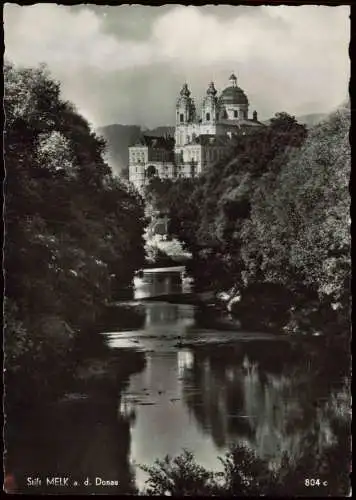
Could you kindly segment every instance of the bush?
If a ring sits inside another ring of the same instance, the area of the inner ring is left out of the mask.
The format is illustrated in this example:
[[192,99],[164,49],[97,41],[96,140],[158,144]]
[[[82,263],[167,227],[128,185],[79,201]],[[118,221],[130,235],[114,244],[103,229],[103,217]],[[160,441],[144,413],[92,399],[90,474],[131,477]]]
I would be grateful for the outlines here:
[[[343,496],[349,494],[350,482],[347,465],[351,459],[348,443],[337,444],[326,449],[322,455],[315,456],[311,447],[316,437],[311,435],[310,443],[306,443],[304,455],[295,463],[285,455],[282,457],[280,469],[276,470],[269,467],[268,462],[257,458],[255,454],[243,445],[234,446],[223,458],[219,457],[223,467],[223,472],[212,472],[197,464],[193,454],[186,450],[179,456],[173,459],[167,455],[164,460],[156,460],[154,466],[140,466],[149,476],[146,482],[148,486],[141,494],[145,495],[160,496],[166,495],[173,496],[226,496],[251,497],[264,496],[287,497],[291,495],[306,496],[320,496],[321,492],[327,496]],[[304,483],[307,478],[319,479],[319,488],[315,487],[313,491]],[[341,450],[346,454],[336,466],[335,457],[340,457]]]

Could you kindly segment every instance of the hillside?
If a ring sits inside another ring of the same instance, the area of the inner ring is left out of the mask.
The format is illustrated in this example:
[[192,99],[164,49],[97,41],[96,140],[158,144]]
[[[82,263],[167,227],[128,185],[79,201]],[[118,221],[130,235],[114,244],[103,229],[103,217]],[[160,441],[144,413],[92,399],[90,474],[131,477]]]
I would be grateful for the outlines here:
[[322,121],[327,117],[327,113],[313,113],[315,114],[310,114],[302,115],[297,117],[297,121],[302,124],[304,124],[308,127],[312,127],[312,126],[316,125]]
[[[296,120],[301,124],[305,124],[308,128],[312,127],[316,125],[322,121],[327,117],[327,113],[313,113],[309,114],[297,116],[296,115]],[[270,120],[266,120],[262,123],[269,124]]]

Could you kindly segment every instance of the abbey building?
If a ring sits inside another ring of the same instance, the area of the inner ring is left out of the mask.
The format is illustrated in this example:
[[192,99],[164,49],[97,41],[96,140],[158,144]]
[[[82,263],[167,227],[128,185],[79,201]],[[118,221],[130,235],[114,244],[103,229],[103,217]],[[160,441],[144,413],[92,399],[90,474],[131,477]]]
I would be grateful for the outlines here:
[[169,138],[146,136],[142,136],[137,143],[129,148],[129,179],[140,192],[154,175],[162,178],[195,177],[205,171],[210,165],[224,157],[227,153],[232,136],[248,133],[265,125],[258,121],[256,110],[249,119],[249,104],[247,96],[237,84],[237,78],[233,73],[229,80],[229,84],[219,95],[212,81],[209,85],[206,94],[202,101],[200,113],[197,112],[196,106],[187,84],[183,85],[176,103],[176,115],[175,138]]

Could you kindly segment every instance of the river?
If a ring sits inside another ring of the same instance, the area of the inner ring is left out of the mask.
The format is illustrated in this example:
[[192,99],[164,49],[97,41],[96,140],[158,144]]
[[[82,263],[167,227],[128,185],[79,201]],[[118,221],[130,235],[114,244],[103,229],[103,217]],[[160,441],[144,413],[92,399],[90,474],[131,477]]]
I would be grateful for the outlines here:
[[[23,492],[51,492],[51,487],[28,485],[28,479],[68,475],[71,482],[78,481],[76,492],[116,494],[127,491],[131,479],[141,491],[148,476],[137,465],[142,464],[152,465],[155,459],[179,455],[185,447],[193,452],[198,463],[210,469],[222,469],[218,457],[223,455],[233,443],[244,443],[274,467],[279,467],[283,451],[296,460],[303,454],[308,442],[316,456],[340,440],[332,424],[333,415],[345,415],[345,400],[344,379],[340,371],[330,369],[328,379],[319,373],[318,355],[309,356],[295,343],[276,334],[228,329],[207,326],[210,310],[193,305],[167,302],[164,295],[190,292],[191,283],[181,279],[180,272],[150,272],[135,279],[135,299],[112,306],[110,323],[98,332],[112,356],[111,362],[118,365],[131,354],[140,353],[144,360],[140,368],[126,378],[119,388],[106,394],[101,384],[89,399],[85,385],[78,394],[76,389],[43,416],[32,416],[18,441],[17,471],[22,477]],[[113,481],[112,485],[95,484],[95,478]],[[317,353],[319,339],[314,339],[311,350]],[[156,300],[145,300],[153,296],[161,296]]]

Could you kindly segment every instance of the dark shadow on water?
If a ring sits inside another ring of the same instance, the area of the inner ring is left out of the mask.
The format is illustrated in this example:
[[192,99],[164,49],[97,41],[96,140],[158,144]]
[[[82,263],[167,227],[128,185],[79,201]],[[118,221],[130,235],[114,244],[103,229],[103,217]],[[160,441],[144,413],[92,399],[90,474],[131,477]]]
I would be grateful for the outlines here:
[[[129,465],[130,439],[129,422],[117,415],[115,402],[102,398],[62,402],[38,414],[28,415],[28,421],[22,426],[22,432],[16,436],[13,445],[21,450],[21,460],[9,464],[15,476],[19,492],[32,494],[36,493],[47,494],[69,493],[82,494],[104,493],[117,494],[129,492],[131,487],[131,473]],[[72,486],[63,488],[46,485],[46,477],[68,477]],[[119,483],[108,488],[94,485],[97,477],[107,480],[115,480]],[[28,477],[42,478],[42,485],[35,487],[28,487]],[[85,486],[84,482],[88,477],[90,485]],[[78,481],[78,486],[73,486],[73,481]]]
[[[132,351],[127,352],[119,351],[110,352],[103,344],[102,337],[89,335],[80,345],[82,355],[70,386],[63,387],[63,396],[56,401],[50,402],[45,401],[28,411],[24,408],[12,417],[6,431],[6,470],[11,472],[16,484],[16,492],[27,494],[132,494],[134,481],[129,461],[131,441],[130,434],[130,420],[119,412],[122,390],[131,374],[145,368],[145,358],[143,353]],[[78,486],[66,487],[46,485],[46,477],[68,477],[70,485],[77,480]],[[109,486],[95,485],[96,478],[118,482]],[[41,485],[29,486],[27,478],[40,478]],[[90,484],[83,484],[87,478]]]
[[124,303],[110,307],[105,309],[95,325],[96,332],[104,331],[108,331],[131,330],[139,329],[143,327],[145,322],[145,315],[146,315],[144,307],[139,305],[126,305]]

